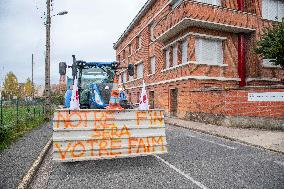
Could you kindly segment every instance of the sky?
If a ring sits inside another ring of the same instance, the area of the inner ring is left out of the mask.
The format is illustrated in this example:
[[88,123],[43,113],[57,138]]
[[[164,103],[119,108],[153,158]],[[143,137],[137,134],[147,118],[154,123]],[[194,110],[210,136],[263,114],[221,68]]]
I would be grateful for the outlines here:
[[[115,61],[115,52],[113,49],[113,45],[124,31],[145,3],[148,0],[53,0],[53,8],[52,15],[62,11],[68,11],[67,15],[52,17],[51,36],[51,83],[56,85],[59,81],[59,77],[58,66],[59,62],[65,62],[70,65],[72,64],[72,54],[76,55],[77,60],[94,61]],[[20,82],[25,82],[27,78],[31,78],[31,58],[34,53],[34,80],[37,85],[44,85],[44,79],[45,40],[44,12],[46,11],[46,0],[0,0],[0,82],[2,83],[6,74],[11,71],[15,74]]]

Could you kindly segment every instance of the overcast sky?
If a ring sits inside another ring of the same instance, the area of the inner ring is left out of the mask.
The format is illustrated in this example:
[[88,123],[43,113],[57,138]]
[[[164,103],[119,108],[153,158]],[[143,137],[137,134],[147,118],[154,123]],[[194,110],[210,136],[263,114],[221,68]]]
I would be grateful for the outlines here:
[[[51,83],[58,83],[59,78],[58,67],[59,62],[64,61],[71,65],[72,59],[72,54],[76,55],[77,59],[89,61],[115,61],[115,52],[113,49],[113,45],[129,24],[147,0],[53,0],[53,14],[66,10],[69,14],[62,16],[56,16],[52,18],[51,49]],[[28,77],[31,77],[31,54],[34,53],[35,68],[34,75],[35,84],[44,84],[44,67],[45,45],[45,30],[43,18],[46,4],[46,0],[0,0],[0,83],[8,71],[13,71],[20,82],[24,82]]]

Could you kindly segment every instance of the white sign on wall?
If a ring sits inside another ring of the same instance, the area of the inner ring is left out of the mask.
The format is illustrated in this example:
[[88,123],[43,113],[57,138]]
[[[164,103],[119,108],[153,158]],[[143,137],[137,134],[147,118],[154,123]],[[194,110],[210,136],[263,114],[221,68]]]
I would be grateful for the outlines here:
[[262,93],[248,93],[248,101],[254,101],[269,102],[269,101],[272,102],[284,102],[284,92],[264,92]]

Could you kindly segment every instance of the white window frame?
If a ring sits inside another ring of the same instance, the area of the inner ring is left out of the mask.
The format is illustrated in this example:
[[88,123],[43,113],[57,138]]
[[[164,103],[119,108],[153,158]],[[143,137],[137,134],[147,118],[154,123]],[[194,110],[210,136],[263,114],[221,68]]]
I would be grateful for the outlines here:
[[[143,78],[144,66],[142,61],[141,63],[140,63],[136,65],[137,73],[137,79],[139,79]],[[140,69],[142,70],[139,70]]]
[[194,0],[196,1],[208,4],[219,6],[221,6],[221,0]]
[[149,74],[155,74],[156,70],[156,57],[154,56],[150,58],[150,69],[151,73]]
[[[196,60],[198,64],[216,65],[223,65],[224,63],[224,57],[223,41],[219,39],[212,38],[196,37],[195,44],[195,46]],[[210,49],[202,49],[203,43],[207,41],[215,41],[218,43],[214,44],[217,46],[213,49],[219,49],[220,51],[213,52],[209,52]],[[202,60],[202,56],[207,56],[210,55],[215,55],[215,62],[209,62]]]
[[170,67],[170,47],[168,47],[165,51],[165,64],[166,62],[165,67],[166,69]]
[[[284,2],[280,0],[262,0],[262,18],[269,20],[277,21],[281,22],[283,17],[284,17]],[[272,10],[272,2],[275,2],[277,4],[275,8],[276,9],[276,13],[275,17],[269,15],[275,13],[275,11]]]
[[182,55],[181,54],[182,58],[182,64],[186,64],[188,61],[188,43],[187,38],[182,41],[181,42],[181,53]]

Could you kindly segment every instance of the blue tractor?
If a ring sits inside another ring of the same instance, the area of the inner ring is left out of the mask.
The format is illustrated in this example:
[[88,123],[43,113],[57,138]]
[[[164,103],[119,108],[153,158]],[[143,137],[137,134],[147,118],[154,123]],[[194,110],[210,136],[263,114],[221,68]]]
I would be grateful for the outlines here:
[[[103,109],[107,107],[110,99],[111,91],[113,87],[114,78],[118,69],[124,68],[125,67],[120,67],[118,62],[93,62],[77,61],[74,54],[73,57],[73,62],[72,66],[67,66],[72,69],[72,76],[74,82],[75,77],[78,78],[78,86],[79,96],[80,108],[85,109]],[[120,103],[123,108],[127,109],[131,109],[132,106],[128,103],[124,91],[120,91]],[[59,65],[59,71],[60,75],[66,75],[66,71],[67,65],[62,61]],[[67,89],[66,95],[65,106],[67,109],[70,105],[71,94],[71,89]],[[134,76],[134,66],[130,63],[127,68],[129,76]]]

